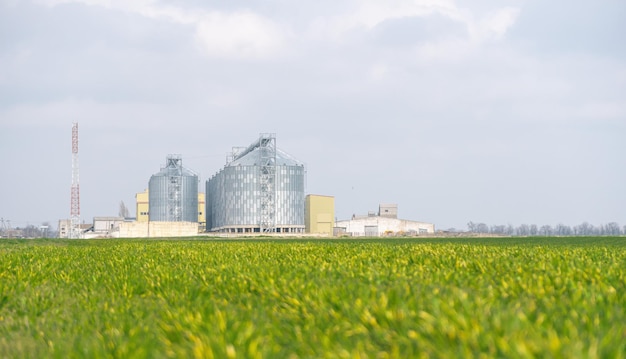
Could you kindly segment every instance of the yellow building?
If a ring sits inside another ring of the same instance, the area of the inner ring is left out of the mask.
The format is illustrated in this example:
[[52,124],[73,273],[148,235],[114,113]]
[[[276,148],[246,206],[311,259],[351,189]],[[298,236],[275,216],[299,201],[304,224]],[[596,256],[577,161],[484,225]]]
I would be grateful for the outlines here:
[[312,233],[333,235],[333,231],[335,214],[334,197],[330,196],[316,195],[307,195],[305,199],[305,229],[307,233]]
[[[136,194],[136,214],[137,222],[149,222],[149,191],[147,188],[145,191]],[[204,231],[206,225],[205,202],[205,193],[198,193],[198,221],[201,231]]]
[[144,192],[138,193],[136,195],[136,218],[137,222],[149,222],[149,192],[147,188]]

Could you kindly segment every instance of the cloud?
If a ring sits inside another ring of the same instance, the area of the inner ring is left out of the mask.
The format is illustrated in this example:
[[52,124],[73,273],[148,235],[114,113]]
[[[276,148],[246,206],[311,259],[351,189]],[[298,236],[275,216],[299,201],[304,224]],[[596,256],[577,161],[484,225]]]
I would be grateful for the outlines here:
[[419,0],[415,1],[405,0],[396,0],[384,2],[372,0],[359,0],[354,6],[345,8],[341,13],[337,14],[321,16],[311,20],[311,26],[310,31],[314,37],[326,38],[336,40],[340,40],[351,32],[361,30],[369,31],[373,29],[377,26],[389,20],[400,19],[412,17],[423,17],[438,12],[455,18],[455,7],[450,1],[439,1]]
[[[467,29],[470,40],[476,43],[481,43],[488,41],[501,40],[516,21],[520,10],[513,7],[506,7],[493,10],[484,16],[458,6],[452,1],[416,0],[395,0],[383,2],[374,0],[362,0],[356,2],[355,6],[338,15],[321,17],[312,21],[313,33],[337,40],[349,33],[359,30],[370,31],[387,22],[411,18],[443,17],[449,21],[458,23]],[[413,32],[412,36],[421,37],[423,34]]]
[[[387,2],[369,0],[341,3],[334,6],[335,12],[329,12],[316,16],[314,12],[297,20],[306,24],[305,29],[301,29],[302,25],[291,20],[284,18],[279,22],[271,18],[279,15],[266,15],[246,9],[238,8],[221,10],[164,5],[157,1],[151,0],[40,0],[37,2],[51,6],[59,6],[63,4],[76,3],[139,15],[144,17],[191,27],[194,40],[202,52],[210,58],[239,59],[262,59],[275,58],[286,53],[297,44],[295,40],[306,38],[324,42],[328,41],[343,42],[354,34],[361,34],[373,31],[386,23],[418,18],[424,19],[433,18],[442,24],[455,23],[464,29],[465,40],[479,45],[484,42],[501,40],[516,21],[519,9],[510,7],[497,9],[483,16],[457,6],[454,1],[416,0],[394,0]],[[424,38],[424,32],[418,29],[400,37],[417,40]],[[432,29],[426,28],[428,35],[438,36],[432,33]],[[450,39],[439,39],[433,43],[445,42]],[[454,46],[458,46],[458,38],[453,41]],[[430,42],[430,49],[437,48]]]
[[[521,9],[514,7],[492,7],[487,9],[465,8],[453,1],[407,0],[394,0],[387,2],[368,0],[349,2],[350,6],[339,7],[336,13],[311,18],[306,40],[311,43],[318,43],[325,51],[332,51],[351,59],[356,56],[342,52],[347,49],[362,56],[355,66],[365,64],[364,68],[385,66],[390,69],[404,68],[410,71],[415,66],[437,66],[441,64],[460,66],[472,58],[483,57],[495,45],[506,44],[506,39],[510,31],[516,24]],[[382,73],[367,71],[364,76],[380,79]]]
[[504,38],[507,32],[515,23],[519,15],[520,11],[518,8],[507,7],[505,8],[499,9],[488,14],[477,22],[473,22],[469,21],[468,23],[473,39],[479,42],[493,40],[500,40]]
[[285,31],[268,19],[251,12],[241,12],[228,14],[219,12],[211,12],[202,16],[200,20],[196,22],[196,36],[198,42],[209,56],[221,57],[266,58],[281,52],[285,45]]
[[392,19],[396,19],[408,17],[423,16],[429,15],[436,11],[451,10],[452,5],[449,2],[447,6],[433,1],[415,1],[397,0],[388,2],[372,1],[361,1],[359,6],[354,12],[343,17],[341,21],[346,28],[353,28],[362,26],[371,29],[385,21]]
[[559,2],[532,1],[524,2],[519,18],[515,27],[511,32],[511,38],[526,47],[528,51],[547,56],[552,56],[565,53],[570,55],[588,54],[592,53],[597,56],[626,58],[626,48],[618,38],[626,32],[626,2],[619,0],[607,0],[600,3],[589,1],[580,1],[568,2],[565,7]]
[[62,4],[78,3],[90,6],[97,6],[111,10],[137,14],[148,18],[166,21],[186,26],[192,26],[195,30],[194,35],[197,43],[205,54],[211,57],[224,58],[251,59],[266,58],[280,53],[285,46],[285,39],[289,31],[281,27],[268,18],[250,11],[206,11],[201,9],[183,8],[172,6],[164,6],[153,0],[40,0],[40,3],[50,6],[58,6]]

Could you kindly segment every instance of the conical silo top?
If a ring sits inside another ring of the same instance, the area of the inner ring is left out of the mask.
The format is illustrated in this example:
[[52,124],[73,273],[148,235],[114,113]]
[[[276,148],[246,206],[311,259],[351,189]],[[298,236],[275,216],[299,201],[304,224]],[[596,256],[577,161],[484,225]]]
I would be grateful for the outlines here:
[[227,163],[226,166],[237,166],[241,165],[246,166],[253,166],[266,164],[282,166],[301,166],[304,164],[280,149],[276,147],[276,139],[275,134],[260,134],[259,138],[246,148],[242,150],[233,151],[232,160]]
[[[260,165],[262,161],[264,155],[263,154],[264,149],[261,147],[259,147],[254,149],[242,156],[238,158],[227,164],[227,166],[233,166],[242,165],[249,166]],[[275,155],[275,164],[281,166],[301,166],[304,164],[299,161],[292,156],[278,148],[277,147]]]
[[166,157],[166,163],[165,167],[161,168],[161,171],[154,176],[194,176],[198,177],[196,173],[182,166],[182,156],[177,154],[171,154]]

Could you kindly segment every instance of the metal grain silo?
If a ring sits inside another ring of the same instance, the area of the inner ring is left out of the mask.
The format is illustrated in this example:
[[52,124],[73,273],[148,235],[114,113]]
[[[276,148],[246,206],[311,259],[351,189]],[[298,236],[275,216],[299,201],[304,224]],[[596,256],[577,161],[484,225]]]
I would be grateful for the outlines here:
[[166,161],[166,166],[159,172],[151,177],[149,183],[149,221],[155,221],[178,222],[198,222],[198,175],[191,171],[182,167],[182,159],[180,155],[168,155]]
[[261,134],[259,139],[246,148],[235,149],[226,166],[206,182],[206,201],[207,229],[211,231],[242,233],[274,232],[287,233],[304,233],[304,197],[305,169],[303,164],[276,147],[276,139],[274,134]]

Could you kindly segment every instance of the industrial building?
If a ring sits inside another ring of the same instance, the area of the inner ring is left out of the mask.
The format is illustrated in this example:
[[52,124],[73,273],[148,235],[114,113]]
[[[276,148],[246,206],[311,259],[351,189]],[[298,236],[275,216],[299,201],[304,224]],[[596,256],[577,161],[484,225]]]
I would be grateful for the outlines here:
[[94,217],[93,221],[93,225],[91,229],[94,233],[109,233],[117,229],[121,223],[125,222],[125,219],[122,217]]
[[378,213],[371,212],[363,216],[358,216],[354,215],[351,220],[345,220],[337,221],[335,227],[335,235],[364,236],[370,237],[408,235],[413,236],[417,235],[434,234],[434,224],[400,219],[397,218],[398,212],[396,204],[380,204]]
[[[128,221],[126,218],[121,217],[99,216],[93,218],[93,223],[83,223],[78,226],[79,234],[78,238],[89,238],[110,237],[112,233],[118,231],[121,224]],[[71,219],[59,220],[59,238],[70,238]]]
[[[137,222],[150,222],[149,211],[149,189],[147,189],[142,192],[136,193],[135,197],[136,201],[136,210],[137,216],[136,218]],[[198,209],[198,216],[197,221],[199,225],[201,233],[205,228],[206,224],[205,199],[205,193],[199,192],[197,197]]]
[[305,199],[305,227],[306,233],[317,234],[323,234],[331,236],[333,235],[333,229],[335,221],[335,206],[334,197],[321,195],[307,195]]
[[[80,230],[79,238],[89,239],[98,238],[153,238],[174,237],[197,236],[199,227],[197,222],[162,222],[158,221],[152,222],[146,221],[140,222],[120,217],[94,217],[92,223],[80,224],[79,228]],[[59,220],[59,238],[69,238],[69,230],[71,223],[71,219]]]
[[80,223],[75,227],[77,237],[72,237],[72,229],[73,223],[71,219],[61,219],[58,223],[58,238],[80,238],[79,234],[90,229],[93,225],[89,223]]
[[166,165],[157,173],[151,176],[149,183],[148,204],[148,213],[149,221],[168,222],[198,222],[198,175],[192,171],[182,166],[182,157],[179,155],[168,155],[166,159]]
[[276,147],[276,134],[263,134],[246,148],[240,147],[234,148],[224,168],[206,181],[206,215],[208,231],[234,233],[303,233],[305,229],[304,212],[304,203],[305,169],[304,164]]
[[136,218],[137,222],[149,222],[149,190],[145,188],[144,192],[140,192],[135,194],[136,204]]

